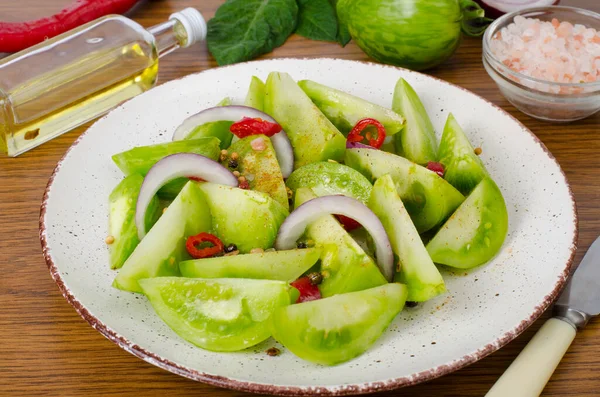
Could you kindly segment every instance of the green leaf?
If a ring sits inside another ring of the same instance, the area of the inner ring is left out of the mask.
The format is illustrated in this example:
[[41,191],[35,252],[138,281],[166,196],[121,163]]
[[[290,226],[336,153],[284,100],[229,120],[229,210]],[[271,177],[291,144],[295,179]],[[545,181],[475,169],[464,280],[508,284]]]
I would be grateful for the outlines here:
[[299,18],[296,33],[309,39],[325,41],[336,41],[338,29],[337,18],[333,7],[329,0],[298,0],[299,12]]
[[227,0],[217,11],[215,17],[208,22],[207,42],[209,50],[219,65],[225,65],[250,60],[268,52],[282,45],[295,29],[298,16],[298,7],[295,0]]
[[336,41],[343,47],[348,44],[351,39],[351,37],[345,22],[343,20],[342,16],[338,7],[338,0],[329,0],[336,13],[336,15],[338,22],[338,31]]

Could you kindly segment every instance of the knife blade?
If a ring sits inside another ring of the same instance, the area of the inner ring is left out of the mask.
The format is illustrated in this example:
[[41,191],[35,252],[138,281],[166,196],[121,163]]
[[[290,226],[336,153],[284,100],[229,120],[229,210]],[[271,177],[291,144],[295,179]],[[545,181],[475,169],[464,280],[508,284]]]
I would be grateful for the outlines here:
[[557,301],[554,308],[555,315],[560,318],[572,323],[576,327],[581,328],[586,325],[590,318],[600,314],[600,236],[592,244]]
[[554,317],[549,319],[540,329],[510,366],[487,393],[485,397],[538,397],[574,339],[577,330],[583,328],[591,318],[600,314],[600,236],[592,244],[565,287],[554,307]]

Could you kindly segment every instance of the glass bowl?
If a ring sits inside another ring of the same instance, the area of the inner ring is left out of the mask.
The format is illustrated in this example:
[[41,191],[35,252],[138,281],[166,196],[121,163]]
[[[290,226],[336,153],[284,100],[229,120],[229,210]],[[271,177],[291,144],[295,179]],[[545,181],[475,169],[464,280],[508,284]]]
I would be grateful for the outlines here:
[[496,32],[513,22],[516,16],[535,18],[544,21],[550,21],[554,18],[574,24],[582,24],[600,31],[600,14],[579,8],[559,6],[531,8],[507,14],[497,19],[487,30],[483,39],[483,63],[486,70],[507,100],[524,113],[538,119],[556,122],[569,122],[587,117],[600,110],[600,81],[585,83],[556,83],[552,81],[539,79],[514,71],[505,65],[491,52],[490,43]]

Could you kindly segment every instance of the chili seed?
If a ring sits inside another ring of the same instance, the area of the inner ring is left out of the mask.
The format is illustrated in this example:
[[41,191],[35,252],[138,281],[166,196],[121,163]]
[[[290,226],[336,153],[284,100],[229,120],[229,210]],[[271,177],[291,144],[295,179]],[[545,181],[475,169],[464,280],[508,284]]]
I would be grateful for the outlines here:
[[246,177],[242,176],[240,176],[239,178],[238,176],[238,181],[241,183],[246,182]]
[[228,155],[228,151],[226,149],[222,149],[220,153],[222,155],[226,155],[224,156]]
[[236,178],[240,176],[241,175],[239,171],[235,170],[237,171],[233,171],[233,174]]
[[234,250],[234,251],[226,253],[226,254],[223,255],[225,256],[234,256],[239,254],[239,250]]
[[164,207],[162,211],[163,214],[166,212],[168,207]]
[[478,147],[474,149],[474,153],[478,156],[481,155],[482,151],[482,148],[480,147]]
[[230,253],[239,249],[237,247],[235,244],[230,244],[226,246],[224,250],[225,253]]
[[237,160],[239,158],[239,154],[236,152],[232,152],[231,155],[231,159],[233,160]]
[[110,235],[106,237],[105,242],[105,243],[109,245],[114,243],[115,239],[113,236]]
[[286,187],[286,190],[288,199],[291,199],[293,195],[293,191],[288,187]]
[[302,249],[308,248],[308,247],[307,243],[302,241],[303,242],[298,242],[297,244],[297,248]]
[[234,169],[238,167],[238,161],[232,158],[229,162],[228,164],[229,168],[234,168]]
[[249,252],[252,253],[263,253],[264,251],[264,249],[260,248],[254,248]]
[[274,347],[272,347],[266,350],[266,352],[267,355],[272,357],[277,356],[281,354],[281,352],[278,348]]
[[319,272],[313,272],[307,275],[307,276],[309,279],[311,284],[315,285],[319,285],[323,281],[323,277],[321,273]]
[[409,308],[413,308],[417,306],[418,304],[418,302],[410,301],[406,301],[405,306]]

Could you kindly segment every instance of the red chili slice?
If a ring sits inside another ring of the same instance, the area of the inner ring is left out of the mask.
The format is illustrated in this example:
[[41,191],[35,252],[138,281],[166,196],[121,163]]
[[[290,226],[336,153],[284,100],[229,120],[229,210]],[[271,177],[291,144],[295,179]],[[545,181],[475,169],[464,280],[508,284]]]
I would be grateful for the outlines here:
[[298,279],[291,283],[292,286],[297,289],[300,293],[296,303],[300,303],[315,300],[321,299],[321,294],[318,286],[313,284],[308,277],[305,276]]
[[282,130],[282,128],[279,124],[270,122],[259,118],[252,118],[244,117],[241,121],[231,124],[230,131],[239,138],[241,139],[248,136],[262,134],[270,137],[274,135]]
[[[385,129],[383,125],[377,120],[372,118],[365,118],[358,121],[354,127],[350,132],[347,138],[349,142],[362,142],[365,138],[369,145],[375,148],[379,149],[382,145],[385,139],[386,135]],[[377,128],[377,137],[375,138],[373,137],[371,132],[367,132],[365,136],[361,135],[364,130],[371,125]]]
[[342,215],[335,215],[340,222],[344,228],[345,230],[349,231],[354,230],[360,227],[362,225],[353,219]]
[[441,177],[444,177],[444,173],[445,171],[444,167],[441,163],[437,162],[428,162],[426,168],[436,173]]
[[193,180],[191,181],[201,182],[205,182],[207,181],[203,179],[198,177],[189,176],[188,179]]
[[[186,242],[186,250],[193,258],[197,259],[211,257],[216,255],[224,251],[224,245],[222,241],[216,236],[209,233],[202,232],[194,236],[189,237]],[[204,248],[198,248],[197,246],[205,242],[212,243],[212,246]]]

